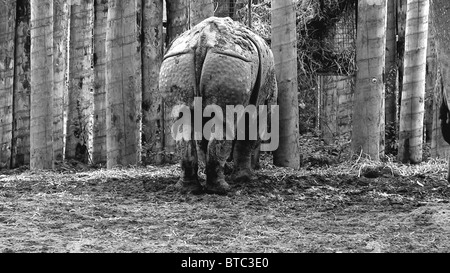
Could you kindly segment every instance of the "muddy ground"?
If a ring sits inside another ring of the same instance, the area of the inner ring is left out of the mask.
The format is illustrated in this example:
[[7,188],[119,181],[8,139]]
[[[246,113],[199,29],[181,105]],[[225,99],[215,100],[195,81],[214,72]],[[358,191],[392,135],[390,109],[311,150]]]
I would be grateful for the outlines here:
[[332,166],[306,167],[299,171],[276,168],[267,163],[258,173],[258,180],[243,184],[232,184],[231,192],[227,196],[181,194],[173,190],[180,170],[176,166],[129,168],[110,170],[62,170],[51,172],[34,172],[26,170],[1,171],[0,176],[0,252],[365,252],[450,252],[450,186],[445,179],[445,162],[424,163],[408,173],[400,167],[376,166],[359,162],[347,162]]

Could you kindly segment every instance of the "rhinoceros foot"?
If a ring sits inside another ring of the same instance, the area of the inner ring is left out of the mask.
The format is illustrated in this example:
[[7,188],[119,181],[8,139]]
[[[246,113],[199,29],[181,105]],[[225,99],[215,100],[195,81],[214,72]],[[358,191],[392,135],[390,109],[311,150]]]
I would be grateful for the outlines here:
[[186,180],[181,178],[175,185],[175,189],[181,192],[182,193],[188,193],[196,195],[202,194],[204,191],[203,187],[199,182],[197,179],[190,180]]
[[226,176],[231,175],[232,175],[234,171],[233,167],[231,163],[227,162],[224,166],[224,173]]
[[211,194],[226,195],[230,188],[229,184],[222,178],[220,178],[215,181],[211,183],[207,183],[205,189],[206,193]]
[[242,169],[235,171],[235,172],[232,176],[232,180],[235,182],[249,182],[253,180],[257,179],[257,177],[253,171],[249,169]]

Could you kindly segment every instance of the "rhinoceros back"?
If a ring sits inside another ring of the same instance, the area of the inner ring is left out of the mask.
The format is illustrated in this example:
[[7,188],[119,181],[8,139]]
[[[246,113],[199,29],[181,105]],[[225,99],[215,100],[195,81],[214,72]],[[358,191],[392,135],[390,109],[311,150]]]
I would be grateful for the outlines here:
[[259,104],[269,95],[258,96],[259,91],[270,92],[269,88],[264,88],[269,74],[273,73],[273,57],[270,49],[263,39],[256,35],[241,24],[233,21],[229,18],[221,18],[211,17],[180,36],[173,42],[165,56],[160,75],[160,89],[167,104],[191,104],[194,97],[199,96],[203,97],[206,104],[214,103],[222,106],[226,105],[247,104]]

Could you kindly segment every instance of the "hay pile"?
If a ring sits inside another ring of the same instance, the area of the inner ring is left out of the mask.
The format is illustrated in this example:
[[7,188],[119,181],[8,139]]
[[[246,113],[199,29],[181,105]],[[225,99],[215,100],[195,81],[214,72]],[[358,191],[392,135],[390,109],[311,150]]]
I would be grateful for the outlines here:
[[[315,89],[317,86],[317,77],[319,73],[346,75],[352,75],[356,72],[355,53],[356,51],[353,43],[346,47],[340,48],[333,43],[333,37],[336,33],[337,29],[337,23],[343,21],[343,27],[352,27],[355,22],[348,21],[354,18],[356,0],[304,0],[298,2],[297,18],[299,74],[299,85],[306,89]],[[357,30],[354,30],[355,35]]]

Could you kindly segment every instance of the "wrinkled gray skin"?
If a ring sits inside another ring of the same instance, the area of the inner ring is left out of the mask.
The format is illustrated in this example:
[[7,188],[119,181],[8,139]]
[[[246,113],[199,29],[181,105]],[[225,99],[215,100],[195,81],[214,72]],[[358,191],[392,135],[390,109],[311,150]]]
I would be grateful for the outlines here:
[[[264,40],[243,25],[228,18],[222,18],[210,17],[176,39],[170,47],[164,58],[160,74],[160,89],[163,95],[164,105],[166,143],[174,140],[168,139],[167,134],[175,120],[170,114],[173,106],[183,104],[189,106],[193,115],[193,105],[194,97],[202,97],[203,103],[203,109],[207,105],[215,104],[219,106],[225,111],[227,105],[270,105],[276,104],[277,90],[272,52]],[[205,192],[216,194],[225,194],[229,188],[229,184],[225,181],[224,166],[233,149],[234,168],[232,177],[233,181],[245,181],[254,178],[252,167],[256,165],[259,152],[259,141],[244,140],[234,141],[226,140],[204,139],[200,141],[180,141],[176,144],[181,152],[181,164],[182,172],[179,182],[175,185],[179,190],[195,193]],[[198,157],[206,154],[206,188],[201,187],[198,177]]]

